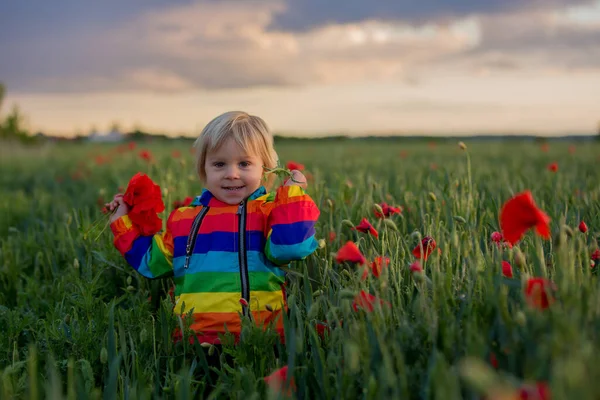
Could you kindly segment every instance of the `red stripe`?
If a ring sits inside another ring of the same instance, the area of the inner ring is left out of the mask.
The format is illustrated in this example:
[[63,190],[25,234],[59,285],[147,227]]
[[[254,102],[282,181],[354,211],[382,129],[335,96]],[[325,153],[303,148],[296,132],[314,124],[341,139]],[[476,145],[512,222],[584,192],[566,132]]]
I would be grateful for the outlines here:
[[270,225],[281,224],[288,224],[306,221],[316,221],[319,215],[319,211],[314,202],[305,201],[303,202],[297,202],[280,205],[275,208],[271,213],[269,221]]
[[[200,229],[200,233],[209,233],[217,231],[224,232],[237,232],[238,230],[239,219],[237,214],[230,214],[210,215],[210,211],[203,221]],[[265,224],[265,217],[260,213],[248,213],[246,219],[246,230],[252,230],[263,231]]]
[[123,255],[128,252],[131,248],[134,240],[140,235],[136,228],[124,233],[120,236],[114,240],[114,244],[117,250]]

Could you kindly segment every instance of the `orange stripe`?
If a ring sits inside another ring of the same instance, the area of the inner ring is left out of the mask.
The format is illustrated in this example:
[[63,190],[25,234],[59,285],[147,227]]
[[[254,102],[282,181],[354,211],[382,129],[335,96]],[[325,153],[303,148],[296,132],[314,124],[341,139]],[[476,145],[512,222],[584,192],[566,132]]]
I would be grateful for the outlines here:
[[183,220],[189,219],[193,219],[201,209],[203,207],[184,207],[178,209],[174,211],[171,218],[171,222],[177,222]]
[[[238,313],[197,313],[193,315],[194,322],[189,327],[196,332],[219,332],[224,333],[226,324],[228,332],[237,333],[241,332],[241,321]],[[270,322],[276,320],[275,325],[276,329],[283,329],[283,319],[281,316],[281,310],[276,310],[272,312],[266,310],[262,311],[252,311],[253,319],[257,326],[265,327]]]

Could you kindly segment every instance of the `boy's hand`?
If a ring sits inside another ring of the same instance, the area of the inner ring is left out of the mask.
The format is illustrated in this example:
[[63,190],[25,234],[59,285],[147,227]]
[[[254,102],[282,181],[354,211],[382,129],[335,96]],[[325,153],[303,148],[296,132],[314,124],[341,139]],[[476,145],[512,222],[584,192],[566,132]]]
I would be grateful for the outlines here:
[[307,188],[307,180],[305,176],[298,170],[292,170],[291,173],[292,173],[292,177],[287,180],[284,185],[285,186],[297,185],[305,189]]
[[116,194],[111,202],[105,204],[106,208],[110,211],[117,210],[110,217],[110,223],[112,223],[121,217],[128,214],[129,210],[129,206],[124,202],[123,198],[123,194],[118,193],[120,194]]

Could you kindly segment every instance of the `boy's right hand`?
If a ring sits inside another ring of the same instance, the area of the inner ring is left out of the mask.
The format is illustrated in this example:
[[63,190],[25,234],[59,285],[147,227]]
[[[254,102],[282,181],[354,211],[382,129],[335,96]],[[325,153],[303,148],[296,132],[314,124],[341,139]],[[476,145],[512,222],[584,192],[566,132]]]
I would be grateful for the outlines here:
[[112,223],[121,217],[128,214],[129,210],[129,206],[124,202],[123,198],[123,194],[119,193],[120,194],[116,194],[111,202],[105,204],[106,208],[111,212],[116,209],[116,211],[110,217],[110,223]]

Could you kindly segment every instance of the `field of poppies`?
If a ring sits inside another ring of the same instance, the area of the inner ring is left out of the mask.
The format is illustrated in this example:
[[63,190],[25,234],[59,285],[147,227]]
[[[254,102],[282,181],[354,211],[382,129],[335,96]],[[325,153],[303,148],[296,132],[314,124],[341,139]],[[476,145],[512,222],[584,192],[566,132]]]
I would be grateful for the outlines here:
[[[0,145],[0,398],[59,398],[182,399],[192,398],[407,399],[600,399],[600,370],[595,359],[600,352],[600,292],[596,274],[600,257],[597,241],[600,230],[600,178],[597,143],[533,142],[406,141],[390,140],[285,141],[276,145],[283,168],[292,162],[309,177],[308,191],[322,211],[316,230],[321,247],[305,261],[290,264],[285,346],[277,345],[276,333],[246,324],[239,345],[225,337],[223,349],[185,341],[173,343],[170,332],[190,322],[173,315],[169,280],[147,280],[132,270],[114,248],[102,205],[125,186],[137,171],[146,174],[161,187],[165,210],[162,217],[200,192],[188,141],[148,142],[117,144],[45,144],[30,148],[10,143]],[[206,358],[221,359],[221,368],[210,369]]]

